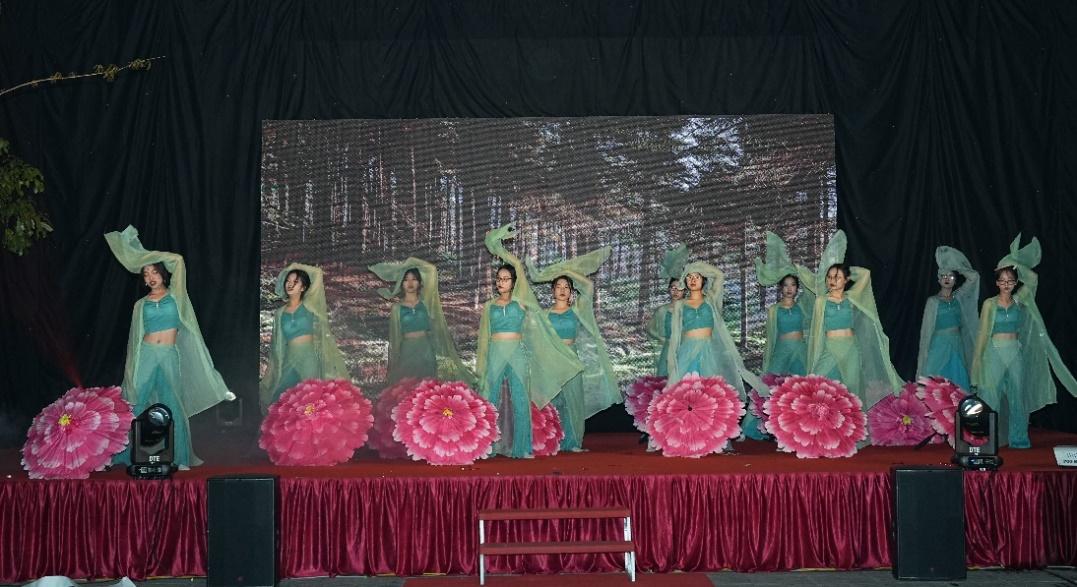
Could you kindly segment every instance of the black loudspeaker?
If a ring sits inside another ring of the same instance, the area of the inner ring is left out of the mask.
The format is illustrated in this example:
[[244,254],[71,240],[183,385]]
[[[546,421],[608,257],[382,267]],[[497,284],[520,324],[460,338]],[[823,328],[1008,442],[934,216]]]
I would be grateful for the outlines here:
[[252,587],[275,586],[277,582],[277,476],[222,476],[209,478],[207,484],[208,513],[207,520],[208,546],[207,587]]
[[902,466],[892,468],[894,495],[894,510],[892,536],[892,551],[893,576],[898,579],[923,580],[957,580],[966,578],[963,471],[959,468],[935,466]]

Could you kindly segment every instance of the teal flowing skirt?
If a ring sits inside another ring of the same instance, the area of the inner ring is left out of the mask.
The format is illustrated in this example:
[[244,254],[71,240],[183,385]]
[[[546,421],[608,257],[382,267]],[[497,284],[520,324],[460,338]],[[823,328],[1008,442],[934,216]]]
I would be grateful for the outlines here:
[[281,375],[278,385],[273,394],[271,404],[276,402],[285,391],[308,379],[322,377],[318,357],[313,342],[290,343],[285,346],[281,368]]
[[[135,418],[151,406],[158,403],[166,405],[172,411],[174,439],[173,461],[176,465],[193,466],[199,465],[203,462],[194,454],[191,441],[189,420],[178,394],[182,387],[180,356],[174,345],[154,344],[142,341],[139,351],[139,363],[135,378],[135,385],[138,401],[133,407]],[[130,446],[113,457],[114,464],[130,465]]]
[[963,345],[959,331],[954,328],[941,331],[935,331],[932,336],[926,356],[923,369],[923,375],[943,376],[967,391],[971,389],[968,370],[963,357]]
[[865,410],[868,406],[865,393],[861,386],[860,359],[859,350],[856,343],[855,336],[845,336],[843,337],[825,337],[823,349],[815,369],[814,373],[842,382],[853,394],[860,398],[864,404]]
[[584,413],[585,409],[583,382],[583,373],[576,375],[563,386],[560,392],[552,401],[559,414],[564,434],[564,438],[561,444],[561,450],[572,451],[578,451],[582,449],[582,441],[584,433],[585,421]]
[[494,452],[514,458],[527,458],[532,456],[531,404],[525,380],[528,375],[528,363],[522,340],[502,340],[492,339],[489,346],[485,374],[488,399],[498,411],[498,424],[501,434],[500,440],[494,445]]
[[796,375],[805,375],[807,371],[807,345],[803,339],[779,339],[775,341],[769,364],[764,367],[764,372],[769,373]]
[[1000,438],[1000,444],[1008,444],[1012,448],[1029,448],[1031,445],[1028,434],[1029,412],[1024,405],[1021,387],[1023,372],[1021,345],[1017,339],[999,339],[991,338],[984,352],[984,380],[980,389],[980,397],[999,414],[999,427],[1000,435],[1004,431],[1008,438]]
[[429,336],[410,338],[404,337],[401,342],[400,353],[393,362],[393,372],[389,375],[390,384],[405,378],[427,379],[437,377],[437,362],[435,353]]
[[669,343],[668,338],[662,345],[655,367],[655,375],[661,377],[668,377],[668,363]]

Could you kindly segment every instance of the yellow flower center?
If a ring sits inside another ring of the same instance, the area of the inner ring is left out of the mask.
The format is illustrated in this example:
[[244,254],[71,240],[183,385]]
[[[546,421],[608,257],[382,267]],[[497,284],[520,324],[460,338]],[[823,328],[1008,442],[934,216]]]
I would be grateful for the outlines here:
[[304,411],[304,415],[309,416],[315,413],[316,411],[314,404],[309,404],[305,407]]
[[59,418],[58,423],[61,427],[65,427],[71,424],[72,419],[70,415],[65,413]]
[[442,415],[447,418],[451,418],[453,415],[453,411],[447,407],[442,410]]
[[901,419],[902,425],[906,426],[911,425],[912,421],[911,417],[907,415],[903,415]]

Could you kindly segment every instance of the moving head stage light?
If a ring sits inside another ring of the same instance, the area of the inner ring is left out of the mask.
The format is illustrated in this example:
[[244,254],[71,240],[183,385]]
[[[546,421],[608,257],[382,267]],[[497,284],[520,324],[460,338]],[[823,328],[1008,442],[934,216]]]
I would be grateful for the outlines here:
[[984,401],[975,394],[962,398],[958,404],[955,416],[955,446],[952,462],[966,469],[994,470],[1002,465],[1002,458],[998,456],[998,440],[997,436],[998,414]]
[[129,434],[131,463],[126,470],[130,476],[142,479],[164,479],[170,477],[177,467],[174,463],[174,424],[171,411],[166,405],[158,403],[150,406],[134,420]]

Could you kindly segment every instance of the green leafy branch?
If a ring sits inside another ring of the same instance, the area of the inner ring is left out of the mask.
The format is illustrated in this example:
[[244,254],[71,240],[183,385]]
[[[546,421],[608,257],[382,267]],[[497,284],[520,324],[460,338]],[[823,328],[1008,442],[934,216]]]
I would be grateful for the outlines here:
[[[23,255],[35,241],[45,237],[53,228],[35,204],[33,196],[45,190],[42,173],[36,168],[19,159],[11,153],[9,142],[0,137],[0,223],[3,227],[3,248],[18,255]],[[26,87],[35,87],[44,82],[52,83],[83,78],[99,77],[109,82],[114,81],[119,74],[126,70],[150,70],[153,61],[165,58],[160,56],[149,58],[136,58],[122,67],[114,64],[94,66],[92,72],[63,74],[58,72],[48,77],[28,81],[0,91],[0,97]]]
[[47,77],[31,80],[0,91],[0,97],[26,87],[36,87],[40,84],[47,82],[52,83],[70,80],[94,77],[100,77],[109,82],[114,81],[117,75],[125,70],[147,70],[151,68],[153,61],[166,58],[163,56],[148,58],[137,58],[122,66],[118,66],[114,64],[104,65],[95,65],[92,71],[87,73],[69,73],[65,74],[57,72]]
[[11,154],[9,142],[0,138],[0,220],[3,226],[3,248],[21,256],[35,240],[42,238],[53,229],[35,205],[31,195],[41,193],[44,189],[43,177],[39,170]]

